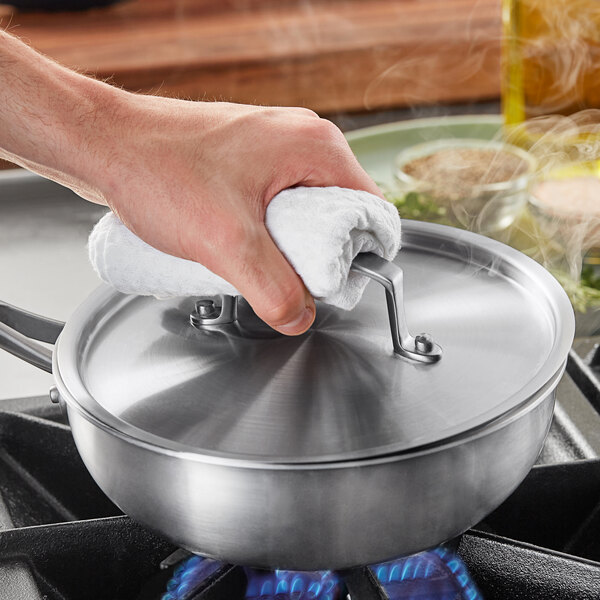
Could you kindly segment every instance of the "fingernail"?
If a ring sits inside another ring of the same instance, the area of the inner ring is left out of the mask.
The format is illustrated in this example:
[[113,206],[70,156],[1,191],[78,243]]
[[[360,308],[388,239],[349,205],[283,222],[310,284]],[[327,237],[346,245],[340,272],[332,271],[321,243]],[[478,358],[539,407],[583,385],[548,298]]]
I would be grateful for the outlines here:
[[280,332],[286,335],[298,335],[305,332],[313,322],[315,314],[313,308],[306,307],[297,318],[284,325],[278,326],[276,329]]

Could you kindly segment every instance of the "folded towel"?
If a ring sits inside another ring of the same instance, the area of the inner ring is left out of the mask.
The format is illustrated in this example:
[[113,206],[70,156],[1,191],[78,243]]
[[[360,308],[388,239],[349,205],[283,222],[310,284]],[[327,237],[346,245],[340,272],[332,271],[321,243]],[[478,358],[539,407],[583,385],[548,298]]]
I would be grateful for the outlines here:
[[[400,219],[394,206],[367,192],[333,187],[322,188],[300,187],[283,190],[274,197],[267,208],[266,225],[273,240],[301,278],[313,297],[338,307],[349,310],[358,303],[369,280],[365,277],[349,271],[352,261],[359,252],[372,252],[389,260],[394,258],[400,248]],[[129,231],[114,214],[108,213],[96,225],[89,238],[89,254],[91,262],[100,278],[122,292],[143,295],[153,295],[160,298],[176,296],[209,296],[222,294],[239,295],[235,287],[199,263],[175,257],[156,250]]]

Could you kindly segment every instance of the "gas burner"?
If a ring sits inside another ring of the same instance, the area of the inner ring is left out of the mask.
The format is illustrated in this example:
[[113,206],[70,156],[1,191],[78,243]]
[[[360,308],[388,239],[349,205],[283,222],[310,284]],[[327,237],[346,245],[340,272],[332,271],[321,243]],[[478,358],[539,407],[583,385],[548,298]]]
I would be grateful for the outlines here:
[[[331,571],[305,572],[278,570],[272,572],[248,568],[229,567],[220,562],[192,555],[180,560],[183,551],[178,551],[162,563],[162,568],[171,569],[171,575],[166,584],[166,591],[159,597],[144,596],[138,600],[206,600],[222,596],[232,600],[343,600],[356,598],[360,600],[481,600],[481,595],[461,559],[448,548],[440,547],[434,550],[376,565],[369,568],[349,570],[339,574]],[[239,586],[242,575],[246,585]]]

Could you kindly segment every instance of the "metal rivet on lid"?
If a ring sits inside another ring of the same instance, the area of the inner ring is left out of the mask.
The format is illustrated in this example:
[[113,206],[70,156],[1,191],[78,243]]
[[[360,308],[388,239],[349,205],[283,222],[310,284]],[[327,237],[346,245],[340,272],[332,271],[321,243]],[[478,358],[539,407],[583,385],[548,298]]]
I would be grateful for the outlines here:
[[197,314],[204,319],[210,319],[218,317],[219,312],[213,300],[209,299],[203,299],[196,302],[195,306]]
[[49,391],[49,396],[52,403],[57,404],[60,402],[60,396],[56,386],[52,386]]
[[421,333],[415,337],[415,347],[418,352],[425,353],[431,352],[434,346],[432,338],[429,334],[425,333]]

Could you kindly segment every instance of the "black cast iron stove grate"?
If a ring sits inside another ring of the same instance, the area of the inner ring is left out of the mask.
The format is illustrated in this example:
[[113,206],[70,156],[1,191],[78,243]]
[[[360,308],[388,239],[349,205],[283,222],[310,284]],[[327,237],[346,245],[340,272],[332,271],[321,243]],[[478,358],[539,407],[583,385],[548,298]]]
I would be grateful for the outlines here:
[[[68,426],[57,407],[50,405],[47,398],[0,401],[0,600],[159,600],[177,567],[175,559],[167,560],[177,549],[119,512],[91,480],[75,449]],[[484,521],[459,538],[450,549],[460,557],[485,600],[529,599],[558,600],[600,599],[600,458],[600,394],[595,339],[577,342],[569,360],[568,374],[559,387],[558,405],[551,433],[540,459],[547,464],[538,464],[511,497]],[[193,600],[236,600],[248,597],[250,582],[245,568],[215,562],[214,570],[194,592]],[[376,566],[337,574],[352,600],[397,600],[392,589],[379,580]],[[275,600],[309,600],[309,586],[292,588],[291,580],[287,591],[275,589]],[[414,590],[413,599],[442,600],[432,590],[425,597]]]

